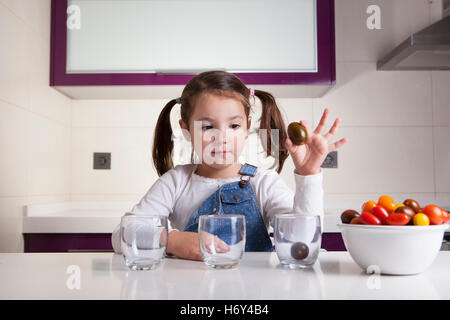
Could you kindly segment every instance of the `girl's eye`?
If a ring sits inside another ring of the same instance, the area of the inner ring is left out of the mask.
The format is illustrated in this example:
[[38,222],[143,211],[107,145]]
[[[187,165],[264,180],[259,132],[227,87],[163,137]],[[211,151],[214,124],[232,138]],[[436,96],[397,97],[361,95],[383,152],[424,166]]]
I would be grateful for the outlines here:
[[210,125],[204,125],[206,126],[202,126],[202,130],[205,131],[210,129],[213,127]]
[[236,129],[240,127],[240,125],[238,124],[232,124],[231,128],[232,127],[234,129]]

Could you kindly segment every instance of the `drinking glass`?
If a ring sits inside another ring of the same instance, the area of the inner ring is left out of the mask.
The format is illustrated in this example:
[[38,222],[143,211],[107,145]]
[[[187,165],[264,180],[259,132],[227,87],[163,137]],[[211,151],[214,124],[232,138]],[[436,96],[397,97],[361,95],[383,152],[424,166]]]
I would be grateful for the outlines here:
[[221,215],[204,215],[200,216],[198,229],[201,254],[206,265],[211,268],[218,269],[231,269],[237,267],[243,255],[245,247],[246,232],[245,223],[245,216],[232,214],[225,214]]
[[280,214],[274,216],[274,239],[276,252],[281,264],[292,269],[304,268],[313,265],[317,260],[321,244],[321,224],[319,215],[284,214]]
[[148,270],[156,268],[160,264],[164,258],[167,244],[168,228],[167,216],[134,214],[128,213],[121,218],[121,248],[125,263],[131,270]]

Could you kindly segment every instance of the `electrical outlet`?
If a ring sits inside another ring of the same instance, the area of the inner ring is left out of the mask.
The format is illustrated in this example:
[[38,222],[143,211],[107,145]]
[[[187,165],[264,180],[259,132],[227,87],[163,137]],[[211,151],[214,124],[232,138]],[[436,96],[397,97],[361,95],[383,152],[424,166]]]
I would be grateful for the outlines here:
[[328,154],[321,166],[323,168],[337,168],[338,166],[338,158],[337,151],[333,151]]
[[108,171],[111,167],[111,153],[94,153],[94,161],[93,165],[94,169],[108,169]]

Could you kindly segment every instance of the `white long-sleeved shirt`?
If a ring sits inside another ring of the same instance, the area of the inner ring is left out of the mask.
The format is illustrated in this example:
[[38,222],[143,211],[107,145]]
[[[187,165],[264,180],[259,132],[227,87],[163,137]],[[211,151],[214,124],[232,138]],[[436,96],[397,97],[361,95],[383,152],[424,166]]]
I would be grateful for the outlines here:
[[[192,164],[178,165],[161,176],[150,188],[140,201],[130,212],[136,214],[155,214],[168,216],[172,229],[183,230],[193,212],[199,208],[205,200],[225,183],[239,181],[240,177],[215,179],[200,176],[195,173],[197,165]],[[290,189],[280,175],[275,171],[258,167],[255,176],[250,178],[250,182],[255,194],[260,211],[267,229],[272,225],[274,215],[284,213],[295,213],[311,215],[320,215],[323,219],[323,189],[322,185],[323,175],[323,169],[317,174],[306,176],[299,175],[294,173],[296,188],[295,193]],[[120,242],[120,225],[114,229],[112,236],[112,245],[115,253],[121,253]]]

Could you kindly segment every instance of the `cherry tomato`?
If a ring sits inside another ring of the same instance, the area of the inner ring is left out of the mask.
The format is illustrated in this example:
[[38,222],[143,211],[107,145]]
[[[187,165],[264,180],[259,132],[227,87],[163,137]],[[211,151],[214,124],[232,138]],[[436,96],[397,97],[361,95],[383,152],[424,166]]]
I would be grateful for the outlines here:
[[399,203],[395,205],[395,206],[394,213],[396,209],[400,207],[405,206],[403,203]]
[[408,215],[404,213],[391,213],[385,222],[389,225],[404,225],[408,224],[411,219],[412,218]]
[[372,212],[372,209],[377,205],[376,202],[372,201],[368,201],[364,203],[362,207],[362,211],[360,212]]
[[381,225],[381,222],[379,218],[378,218],[373,214],[369,212],[363,212],[360,216],[359,218],[360,220],[363,224],[374,225]]
[[427,215],[430,220],[430,224],[433,225],[438,225],[446,222],[444,220],[444,215],[441,208],[435,205],[430,204],[424,207],[421,212]]
[[350,224],[363,224],[359,217],[355,217],[351,220]]
[[342,223],[347,224],[349,224],[353,218],[360,216],[358,212],[354,210],[348,209],[349,210],[345,210],[341,215],[341,219]]
[[445,210],[444,209],[440,209],[442,210],[442,214],[444,218],[444,223],[448,222],[450,219],[449,213]]
[[423,213],[418,213],[414,215],[413,220],[413,224],[416,225],[422,226],[426,226],[430,224],[430,221],[427,215]]
[[386,195],[383,195],[379,197],[378,202],[377,204],[385,208],[388,212],[388,213],[392,213],[395,209],[396,204],[392,198],[390,196]]
[[416,213],[421,212],[421,208],[419,204],[416,200],[412,199],[406,199],[403,203],[407,206],[413,209]]
[[378,205],[373,208],[371,213],[377,217],[381,222],[382,224],[386,224],[386,220],[389,216],[389,214],[385,208],[379,205]]

